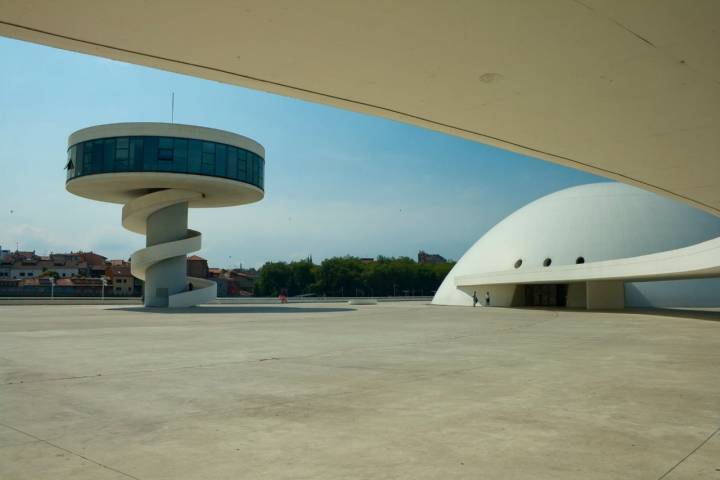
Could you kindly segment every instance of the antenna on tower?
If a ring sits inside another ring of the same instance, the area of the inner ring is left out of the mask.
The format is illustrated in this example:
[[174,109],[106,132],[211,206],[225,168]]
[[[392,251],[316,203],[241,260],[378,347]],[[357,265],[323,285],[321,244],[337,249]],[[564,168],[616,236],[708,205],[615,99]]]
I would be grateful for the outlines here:
[[174,123],[174,92],[172,92],[171,99],[171,123]]

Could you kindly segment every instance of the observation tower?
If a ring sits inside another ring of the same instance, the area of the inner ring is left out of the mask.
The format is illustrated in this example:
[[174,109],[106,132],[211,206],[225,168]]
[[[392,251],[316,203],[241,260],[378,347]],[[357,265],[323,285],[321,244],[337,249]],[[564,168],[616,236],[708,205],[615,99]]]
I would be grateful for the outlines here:
[[129,230],[146,236],[146,247],[133,253],[131,257],[132,275],[145,281],[144,305],[148,307],[188,307],[216,299],[216,283],[203,278],[187,277],[186,254],[201,249],[201,233],[188,228],[188,208],[202,208],[236,206],[259,201],[264,197],[264,148],[252,139],[230,132],[196,126],[161,123],[119,123],[91,127],[76,131],[69,136],[66,189],[75,195],[100,201],[123,204],[122,225]]

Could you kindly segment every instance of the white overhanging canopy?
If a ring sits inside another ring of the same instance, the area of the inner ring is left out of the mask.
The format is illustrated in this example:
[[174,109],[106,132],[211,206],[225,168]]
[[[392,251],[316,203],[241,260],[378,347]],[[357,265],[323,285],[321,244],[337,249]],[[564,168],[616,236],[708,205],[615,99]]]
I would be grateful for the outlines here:
[[331,0],[210,2],[125,0],[121,2],[26,0],[0,0],[0,35],[182,73],[374,114],[457,135],[633,184],[720,214],[720,33],[720,2],[709,0],[476,0],[455,2],[397,1],[336,2]]
[[650,281],[713,277],[720,276],[720,237],[687,247],[652,254],[633,257],[571,265],[559,265],[550,269],[542,267],[520,270],[511,270],[456,276],[454,280],[456,286],[495,285],[546,283],[558,283],[615,280],[628,281]]

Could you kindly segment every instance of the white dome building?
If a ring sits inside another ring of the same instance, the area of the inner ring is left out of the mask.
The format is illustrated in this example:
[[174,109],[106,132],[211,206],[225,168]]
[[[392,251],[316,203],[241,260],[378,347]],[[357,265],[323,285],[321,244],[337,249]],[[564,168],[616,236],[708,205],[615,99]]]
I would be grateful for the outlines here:
[[[489,291],[492,306],[515,306],[534,305],[590,307],[590,295],[599,302],[596,308],[621,308],[625,303],[624,282],[632,280],[659,280],[716,276],[718,271],[696,269],[686,260],[699,253],[687,248],[711,240],[702,253],[706,262],[708,248],[715,248],[720,232],[720,219],[709,214],[656,194],[619,183],[595,183],[561,190],[532,202],[504,219],[479,239],[461,258],[442,283],[431,303],[439,305],[472,305],[472,295],[475,290],[481,304],[485,304],[485,294]],[[627,299],[651,305],[652,299],[642,292],[644,284],[636,283]],[[688,272],[678,271],[678,256],[683,256]],[[611,302],[599,300],[600,296],[615,297]],[[675,285],[686,283],[673,281]]]

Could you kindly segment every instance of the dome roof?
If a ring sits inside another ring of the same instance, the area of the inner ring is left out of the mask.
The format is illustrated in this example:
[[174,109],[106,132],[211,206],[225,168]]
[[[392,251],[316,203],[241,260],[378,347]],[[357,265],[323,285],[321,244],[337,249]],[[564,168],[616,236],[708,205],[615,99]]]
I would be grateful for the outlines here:
[[454,286],[454,276],[509,270],[540,267],[549,262],[548,268],[559,265],[575,264],[580,257],[586,262],[616,259],[648,254],[684,247],[720,236],[720,219],[709,214],[659,195],[624,184],[605,182],[571,187],[540,198],[511,214],[483,235],[462,257],[444,280],[432,303],[439,304],[467,304],[467,295]]

